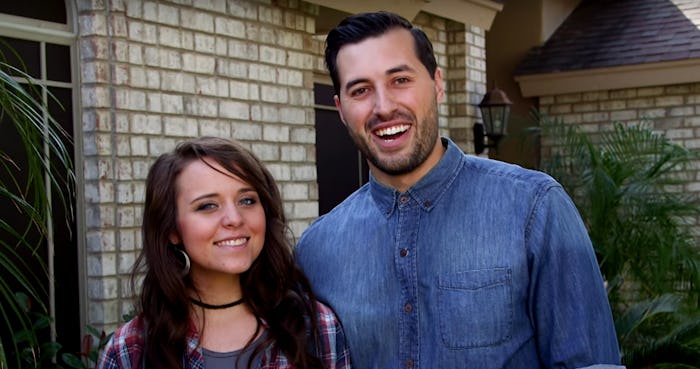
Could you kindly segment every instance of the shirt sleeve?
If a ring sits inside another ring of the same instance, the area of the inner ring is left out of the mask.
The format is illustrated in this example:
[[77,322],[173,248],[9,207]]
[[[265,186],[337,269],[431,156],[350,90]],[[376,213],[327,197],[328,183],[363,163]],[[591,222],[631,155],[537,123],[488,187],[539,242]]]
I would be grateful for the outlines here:
[[545,368],[621,368],[619,349],[611,311],[602,277],[588,233],[573,202],[559,185],[553,185],[540,191],[531,211],[526,230],[526,235],[530,264],[529,311],[532,318],[540,357]]
[[140,319],[135,318],[117,329],[105,346],[98,359],[96,369],[138,369],[140,366],[143,344],[142,327]]
[[319,302],[317,303],[318,315],[319,340],[321,347],[321,351],[319,355],[326,369],[351,369],[350,355],[349,350],[343,329],[335,313],[327,306]]

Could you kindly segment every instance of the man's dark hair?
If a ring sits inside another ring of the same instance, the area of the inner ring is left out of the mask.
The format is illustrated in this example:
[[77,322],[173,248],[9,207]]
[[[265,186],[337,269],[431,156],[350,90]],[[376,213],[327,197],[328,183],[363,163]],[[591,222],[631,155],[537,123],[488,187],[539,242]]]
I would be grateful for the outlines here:
[[383,11],[370,13],[363,13],[350,16],[345,19],[330,31],[326,39],[325,61],[331,77],[336,95],[340,94],[340,84],[337,66],[337,54],[343,46],[360,42],[368,38],[379,36],[393,29],[400,28],[408,30],[413,36],[416,55],[429,72],[430,77],[434,79],[437,64],[431,42],[423,31],[415,27],[406,19],[394,13]]

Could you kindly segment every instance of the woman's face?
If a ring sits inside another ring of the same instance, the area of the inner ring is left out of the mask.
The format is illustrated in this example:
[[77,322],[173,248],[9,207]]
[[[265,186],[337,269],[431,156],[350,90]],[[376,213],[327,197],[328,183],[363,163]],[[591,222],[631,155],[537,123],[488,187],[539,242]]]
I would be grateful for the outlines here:
[[206,283],[218,278],[226,278],[230,280],[231,275],[238,275],[248,270],[261,251],[265,240],[266,222],[265,213],[256,190],[247,183],[227,171],[213,160],[205,157],[205,161],[220,171],[215,170],[200,160],[195,160],[188,164],[178,177],[176,185],[177,193],[177,234],[170,234],[170,241],[176,244],[182,244],[191,261],[190,275],[196,283]]

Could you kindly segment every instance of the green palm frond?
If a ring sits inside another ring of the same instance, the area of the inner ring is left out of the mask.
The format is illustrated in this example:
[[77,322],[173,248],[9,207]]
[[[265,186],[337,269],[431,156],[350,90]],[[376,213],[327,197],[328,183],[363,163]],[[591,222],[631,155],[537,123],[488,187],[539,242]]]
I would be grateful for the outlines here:
[[700,318],[696,315],[692,317],[686,317],[681,321],[676,321],[672,329],[669,333],[632,348],[623,353],[623,363],[630,369],[636,368],[661,367],[669,368],[674,367],[679,367],[700,368],[700,343],[697,338],[700,337]]
[[[0,198],[12,206],[18,215],[29,222],[17,229],[6,219],[0,219],[0,230],[5,236],[0,242],[0,330],[10,331],[11,342],[0,342],[0,368],[22,367],[21,352],[28,348],[32,351],[41,349],[35,334],[38,327],[34,326],[27,302],[32,301],[33,308],[45,313],[48,309],[42,304],[47,294],[44,286],[48,280],[39,249],[48,234],[47,225],[51,216],[53,206],[61,206],[72,214],[72,207],[69,200],[72,196],[75,180],[72,168],[71,156],[65,144],[71,139],[60,126],[49,114],[42,96],[53,99],[49,92],[34,82],[31,77],[19,69],[3,62],[5,56],[0,53],[0,122],[9,126],[1,127],[4,132],[15,131],[24,151],[23,166],[19,167],[17,162],[4,148],[0,146]],[[27,255],[32,259],[32,265],[39,264],[41,268],[31,268],[26,260]],[[15,290],[18,286],[24,294],[17,295]]]
[[611,129],[599,134],[580,132],[579,127],[539,114],[539,129],[543,142],[552,149],[544,159],[541,168],[557,179],[571,195],[588,229],[604,277],[608,282],[608,294],[615,319],[617,333],[627,368],[700,368],[700,312],[698,306],[700,295],[700,249],[687,220],[700,218],[700,201],[682,190],[685,169],[690,168],[700,159],[697,151],[692,151],[674,143],[651,129],[651,121],[636,125],[610,124]]

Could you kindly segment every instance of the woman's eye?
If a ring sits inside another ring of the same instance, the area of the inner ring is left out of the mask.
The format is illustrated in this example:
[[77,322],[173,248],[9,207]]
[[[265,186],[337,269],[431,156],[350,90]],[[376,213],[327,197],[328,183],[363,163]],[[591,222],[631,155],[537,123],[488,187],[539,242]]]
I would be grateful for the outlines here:
[[201,203],[203,204],[199,204],[196,208],[197,211],[200,211],[213,209],[217,206],[216,205],[215,203]]
[[247,197],[243,198],[238,202],[242,205],[246,206],[250,206],[255,204],[258,202],[257,198],[251,197]]

